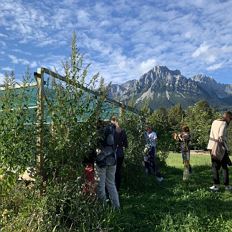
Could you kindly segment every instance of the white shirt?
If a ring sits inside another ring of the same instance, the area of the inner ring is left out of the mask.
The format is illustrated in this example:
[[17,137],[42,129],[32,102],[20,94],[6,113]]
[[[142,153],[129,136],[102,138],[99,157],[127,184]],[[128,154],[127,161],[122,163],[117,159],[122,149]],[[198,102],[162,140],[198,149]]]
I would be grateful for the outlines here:
[[157,136],[156,132],[150,132],[152,133],[147,133],[147,134],[149,141],[149,142],[152,147],[156,147],[156,142]]
[[[228,151],[227,142],[227,123],[224,121],[219,120],[215,120],[212,124],[211,128],[210,137],[211,138],[217,140],[222,140],[224,142],[227,149]],[[207,149],[211,151],[215,143],[215,141],[211,140],[210,139],[208,145]]]

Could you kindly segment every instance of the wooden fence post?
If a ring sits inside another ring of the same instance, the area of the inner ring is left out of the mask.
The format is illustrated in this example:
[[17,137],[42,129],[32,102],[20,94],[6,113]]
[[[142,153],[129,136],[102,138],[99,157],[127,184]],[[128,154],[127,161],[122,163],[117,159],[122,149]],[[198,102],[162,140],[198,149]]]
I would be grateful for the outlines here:
[[123,105],[121,105],[119,109],[119,117],[122,118],[124,116],[125,112],[125,106]]
[[37,115],[36,130],[37,134],[36,149],[36,169],[37,175],[39,175],[41,179],[40,194],[42,195],[44,191],[44,183],[45,179],[44,170],[44,74],[42,70],[41,69],[37,69],[37,71],[34,75],[36,79],[37,83]]

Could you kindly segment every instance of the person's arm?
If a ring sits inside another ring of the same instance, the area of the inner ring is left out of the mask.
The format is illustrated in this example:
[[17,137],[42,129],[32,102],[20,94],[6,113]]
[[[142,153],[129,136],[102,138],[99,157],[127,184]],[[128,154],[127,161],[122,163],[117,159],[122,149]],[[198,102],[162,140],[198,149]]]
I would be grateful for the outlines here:
[[226,126],[227,128],[226,123],[222,123],[222,124],[219,129],[219,134],[218,135],[219,139],[221,139],[223,141],[227,140],[226,139]]
[[128,148],[128,140],[127,135],[125,130],[123,130],[124,132],[124,147],[127,148]]
[[227,133],[227,125],[228,124],[224,123],[220,126],[219,133],[219,141],[221,141],[224,145],[227,151],[228,150],[229,150],[227,143],[227,137],[226,139]]
[[155,142],[156,143],[158,139],[156,132],[152,132],[154,133],[153,138]]
[[183,141],[183,138],[181,134],[178,134],[178,138],[180,142]]

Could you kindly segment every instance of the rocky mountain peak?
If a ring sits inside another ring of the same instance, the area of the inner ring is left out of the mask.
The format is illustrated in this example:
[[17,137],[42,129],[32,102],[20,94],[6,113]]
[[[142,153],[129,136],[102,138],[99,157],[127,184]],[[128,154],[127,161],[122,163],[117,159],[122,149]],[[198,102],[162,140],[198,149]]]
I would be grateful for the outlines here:
[[216,80],[211,77],[207,76],[203,74],[198,74],[194,76],[191,78],[195,81],[203,83],[207,83],[211,82],[212,83],[216,83],[217,84]]
[[183,76],[179,70],[171,70],[165,66],[156,66],[144,74],[137,80],[131,80],[119,85],[113,85],[109,92],[109,96],[126,103],[132,98],[137,107],[141,107],[147,101],[151,109],[155,109],[161,107],[169,107],[179,103],[184,107],[190,106],[200,100],[207,100],[211,105],[220,107],[223,106],[232,106],[232,85],[227,85],[218,83],[212,78],[202,74],[195,75],[194,77],[190,78]]
[[170,70],[168,67],[164,66],[155,66],[153,69],[154,72],[158,74],[169,74],[177,76],[182,74],[181,73],[179,70]]

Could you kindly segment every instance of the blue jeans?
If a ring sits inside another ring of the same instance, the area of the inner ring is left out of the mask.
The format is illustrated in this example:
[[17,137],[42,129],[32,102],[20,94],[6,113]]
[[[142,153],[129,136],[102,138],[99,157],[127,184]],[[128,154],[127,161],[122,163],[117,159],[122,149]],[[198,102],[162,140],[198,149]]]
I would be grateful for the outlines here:
[[107,188],[112,205],[115,208],[120,208],[119,198],[115,183],[115,179],[116,165],[112,165],[114,166],[108,166],[101,168],[97,166],[96,170],[97,170],[98,179],[97,194],[98,198],[104,203],[105,203],[107,198],[106,195],[106,188]]

